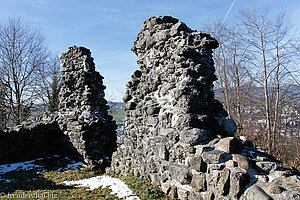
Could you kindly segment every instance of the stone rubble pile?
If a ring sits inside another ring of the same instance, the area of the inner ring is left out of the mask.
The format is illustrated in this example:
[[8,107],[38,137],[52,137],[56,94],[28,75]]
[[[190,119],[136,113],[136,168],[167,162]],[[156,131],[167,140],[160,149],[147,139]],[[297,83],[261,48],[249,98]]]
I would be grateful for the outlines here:
[[216,79],[214,64],[212,58],[212,49],[218,48],[218,42],[208,34],[192,30],[183,23],[174,18],[167,16],[161,17],[152,17],[144,22],[132,49],[137,56],[140,70],[133,71],[132,78],[127,84],[126,94],[123,99],[125,103],[126,127],[124,144],[118,147],[112,158],[112,164],[110,170],[122,175],[127,175],[131,174],[149,179],[151,183],[158,186],[172,198],[187,199],[273,199],[295,199],[300,198],[299,192],[300,182],[298,177],[294,176],[287,177],[287,173],[278,169],[277,164],[271,156],[252,147],[252,142],[243,137],[239,138],[234,137],[236,126],[233,120],[226,119],[227,114],[220,102],[214,99],[213,83]]
[[108,114],[108,109],[107,102],[104,98],[104,91],[106,87],[103,84],[103,77],[95,69],[95,65],[90,50],[83,47],[78,47],[74,46],[69,48],[68,52],[60,54],[62,79],[62,86],[59,95],[59,117],[58,122],[63,133],[68,136],[72,144],[85,161],[91,168],[96,167],[104,167],[109,164],[112,153],[116,147],[116,124],[111,115]]

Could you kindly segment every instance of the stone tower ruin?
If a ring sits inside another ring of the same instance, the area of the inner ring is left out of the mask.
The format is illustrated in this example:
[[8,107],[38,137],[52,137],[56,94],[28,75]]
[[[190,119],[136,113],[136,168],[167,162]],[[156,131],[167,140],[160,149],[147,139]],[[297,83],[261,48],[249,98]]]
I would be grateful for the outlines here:
[[95,65],[89,49],[74,46],[69,48],[68,52],[64,53],[60,55],[62,80],[59,96],[59,108],[56,113],[45,115],[32,121],[24,122],[17,127],[0,132],[0,163],[7,163],[23,161],[45,156],[50,156],[57,154],[69,157],[86,162],[90,168],[98,168],[104,170],[105,167],[109,166],[112,154],[116,148],[116,124],[112,116],[108,114],[108,109],[107,102],[104,98],[104,91],[106,87],[103,84],[103,77],[95,69]]
[[131,50],[140,58],[137,62],[140,68],[132,74],[132,78],[127,84],[127,89],[124,98],[126,114],[126,137],[123,145],[114,153],[112,166],[115,171],[124,174],[132,173],[148,178],[156,185],[160,185],[162,180],[167,178],[171,174],[170,180],[176,180],[180,184],[190,183],[192,179],[192,174],[186,165],[190,157],[196,153],[195,145],[211,140],[218,135],[225,136],[233,135],[236,125],[230,120],[226,120],[227,113],[220,102],[214,99],[213,83],[216,79],[214,65],[212,57],[212,49],[218,48],[218,42],[208,34],[192,30],[183,23],[172,17],[165,16],[163,17],[153,17],[145,21]]
[[[146,178],[159,187],[172,198],[201,200],[202,199],[272,199],[269,195],[267,184],[260,182],[271,173],[275,173],[274,177],[278,177],[276,163],[272,157],[254,148],[252,143],[245,138],[233,137],[237,128],[233,120],[226,119],[227,113],[223,108],[222,104],[214,98],[213,83],[216,79],[214,64],[212,57],[212,49],[218,48],[218,42],[208,34],[190,29],[183,23],[174,18],[167,16],[161,17],[152,17],[144,22],[135,42],[132,50],[138,57],[138,64],[140,68],[132,74],[132,78],[127,84],[126,94],[123,99],[125,103],[126,127],[124,144],[118,147],[117,151],[113,153],[111,170],[123,175],[131,174]],[[296,195],[289,187],[285,187],[288,192],[280,194],[286,197]],[[274,187],[281,193],[277,182]]]
[[58,122],[63,133],[69,137],[71,143],[89,166],[107,166],[110,160],[112,153],[115,149],[116,145],[116,125],[111,115],[108,115],[108,109],[107,102],[104,98],[104,89],[106,88],[103,84],[103,77],[95,69],[95,65],[90,50],[83,47],[78,47],[74,46],[69,48],[68,52],[60,54],[62,79],[62,86],[59,95],[59,117]]

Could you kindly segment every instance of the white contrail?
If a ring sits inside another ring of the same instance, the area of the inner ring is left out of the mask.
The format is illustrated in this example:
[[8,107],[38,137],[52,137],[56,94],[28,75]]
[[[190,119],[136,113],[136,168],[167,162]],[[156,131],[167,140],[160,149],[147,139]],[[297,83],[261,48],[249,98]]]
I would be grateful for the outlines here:
[[222,22],[223,25],[227,17],[231,11],[236,1],[237,0],[233,0],[233,1],[230,8],[229,9],[226,14]]

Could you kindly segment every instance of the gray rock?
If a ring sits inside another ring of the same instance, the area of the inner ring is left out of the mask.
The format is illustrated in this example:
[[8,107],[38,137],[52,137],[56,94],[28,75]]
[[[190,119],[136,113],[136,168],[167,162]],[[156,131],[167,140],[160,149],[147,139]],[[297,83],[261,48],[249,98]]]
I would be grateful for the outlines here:
[[134,110],[136,107],[136,103],[132,101],[128,102],[125,106],[125,110]]
[[229,194],[230,186],[230,170],[228,168],[224,168],[219,175],[218,181],[216,186],[216,190],[218,194],[225,196]]
[[262,188],[256,185],[252,185],[247,191],[245,197],[248,200],[273,200],[273,198],[272,198],[267,194],[266,193]]
[[125,138],[124,140],[124,144],[128,147],[133,147],[134,145],[133,141],[129,138]]
[[151,184],[155,185],[156,186],[160,185],[160,178],[158,174],[156,173],[152,174],[150,174],[150,178]]
[[127,94],[126,93],[122,99],[125,103],[126,103],[133,98],[132,97],[132,96]]
[[248,170],[250,166],[247,157],[243,156],[244,155],[234,154],[233,157],[233,159],[237,162],[239,167],[245,170]]
[[201,42],[201,45],[207,48],[212,49],[218,48],[219,45],[217,40],[209,38],[209,39],[205,37]]
[[174,184],[173,186],[172,184],[171,189],[169,193],[170,198],[174,199],[178,197],[177,190],[177,188]]
[[173,129],[169,128],[167,129],[160,129],[159,134],[163,136],[171,135],[174,131]]
[[209,192],[205,195],[207,195],[205,199],[209,200],[213,200],[216,199],[215,196],[214,192],[210,190],[211,191],[207,191]]
[[198,144],[202,141],[204,141],[208,139],[212,136],[210,131],[202,129],[194,128],[193,129],[185,130],[180,132],[180,140],[185,143],[192,145],[194,145]]
[[204,200],[203,196],[201,194],[197,192],[191,192],[188,197],[188,200]]
[[249,175],[245,172],[240,170],[241,169],[235,168],[235,170],[232,170],[230,176],[230,195],[236,198],[239,198],[242,193],[243,193],[245,189],[247,184],[249,183],[250,179]]
[[275,171],[277,168],[277,164],[274,162],[267,161],[264,161],[260,162],[256,162],[256,166],[257,166],[261,169],[267,173],[269,173]]
[[156,118],[158,117],[152,116],[154,117],[150,116],[147,118],[147,124],[153,127],[157,126],[157,125],[159,122],[160,121]]
[[299,200],[300,198],[300,194],[298,193],[292,193],[294,194],[289,194],[288,199],[289,200]]
[[237,127],[235,122],[233,122],[235,121],[231,119],[227,119],[224,117],[220,117],[218,116],[214,118],[218,121],[218,122],[221,127],[221,128],[224,132],[225,130],[226,136],[234,136],[234,134],[237,130]]
[[243,145],[241,141],[235,137],[227,137],[222,139],[218,142],[218,143],[216,147],[218,149],[226,152],[231,154],[234,153],[241,153],[243,149]]
[[170,31],[170,36],[174,36],[180,33],[180,31],[191,31],[191,29],[186,26],[187,25],[181,22],[179,22],[177,23],[173,26],[172,27]]
[[202,157],[199,155],[193,157],[191,157],[190,162],[190,164],[191,168],[199,172],[206,172],[207,168],[207,164],[204,162],[203,161]]
[[158,114],[160,109],[160,107],[148,107],[147,110],[147,114],[150,115]]
[[188,200],[188,199],[190,192],[188,189],[184,188],[180,188],[182,187],[178,188],[177,192],[178,194],[178,198],[182,200]]
[[139,70],[135,70],[132,75],[132,78],[140,78],[142,76],[142,72]]
[[154,34],[153,36],[155,41],[164,41],[169,39],[170,37],[170,30],[165,30]]
[[229,160],[225,162],[225,166],[229,168],[234,168],[236,166],[236,162],[233,161],[233,160]]
[[269,177],[266,175],[258,175],[257,178],[258,180],[264,183],[267,183],[269,181]]
[[223,162],[224,162],[230,159],[230,155],[223,151],[219,150],[213,150],[211,151],[203,152],[202,157],[204,162],[208,163],[209,164],[217,164]]
[[164,160],[168,160],[169,156],[169,153],[166,148],[165,144],[161,143],[160,142],[157,146],[157,153],[158,157]]
[[182,184],[188,184],[190,183],[192,178],[192,174],[190,170],[187,166],[181,165],[176,165],[174,164],[169,166],[169,170],[171,177]]
[[300,190],[300,178],[298,176],[295,175],[291,176],[287,178],[278,178],[272,181],[277,184],[281,187],[287,189],[291,191],[299,192]]
[[192,181],[191,180],[191,185],[194,190],[198,192],[205,191],[206,189],[206,177],[205,173],[201,173],[199,174],[193,174]]
[[169,193],[171,189],[171,185],[167,182],[166,183],[162,183],[161,186],[162,191],[167,194]]
[[274,194],[280,194],[284,191],[283,190],[278,184],[274,183],[270,183],[267,187],[266,189],[269,193]]
[[225,167],[226,166],[225,163],[221,163],[219,164],[209,164],[209,168],[210,172],[212,170],[223,170]]

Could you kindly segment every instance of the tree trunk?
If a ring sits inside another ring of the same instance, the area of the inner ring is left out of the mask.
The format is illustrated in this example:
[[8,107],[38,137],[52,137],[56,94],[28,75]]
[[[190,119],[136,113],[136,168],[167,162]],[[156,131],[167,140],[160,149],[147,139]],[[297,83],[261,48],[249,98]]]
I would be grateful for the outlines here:
[[276,140],[276,135],[278,123],[280,123],[278,119],[279,106],[280,94],[280,90],[279,73],[280,67],[279,50],[278,43],[277,41],[276,50],[277,65],[275,79],[276,77],[276,96],[274,110],[274,116],[272,132],[273,134],[273,144],[275,144]]
[[266,59],[264,42],[263,39],[262,32],[260,36],[261,42],[261,50],[263,62],[264,76],[264,88],[265,110],[266,128],[266,137],[268,144],[268,146],[267,149],[269,153],[272,148],[271,135],[271,131],[270,114],[269,96],[268,87],[268,76]]

